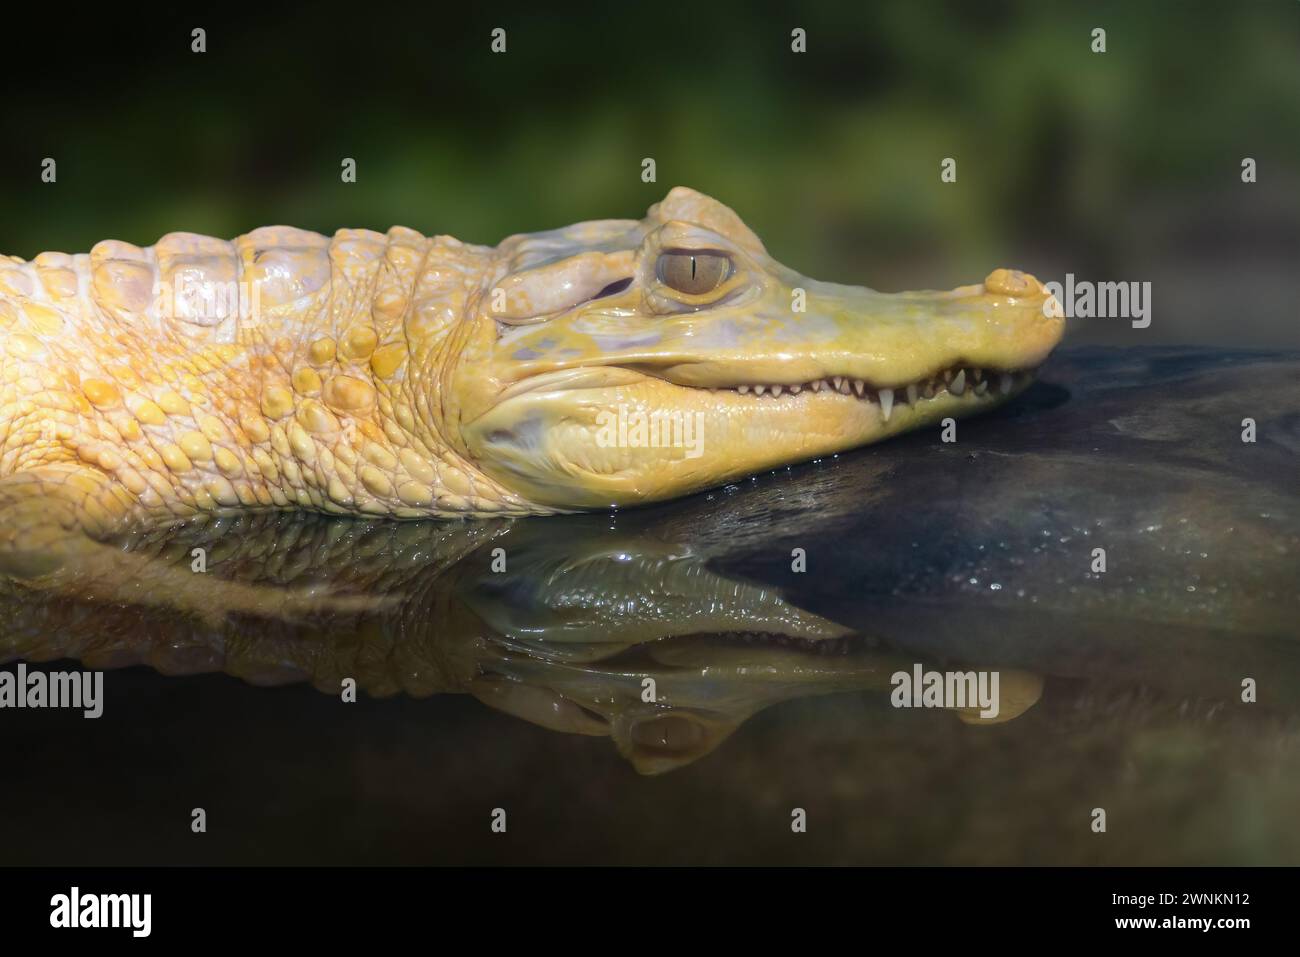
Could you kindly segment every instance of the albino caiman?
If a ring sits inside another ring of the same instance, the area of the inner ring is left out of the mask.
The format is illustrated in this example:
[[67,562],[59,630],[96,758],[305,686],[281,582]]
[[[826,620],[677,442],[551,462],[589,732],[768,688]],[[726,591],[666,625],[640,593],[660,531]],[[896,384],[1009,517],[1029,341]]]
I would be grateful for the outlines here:
[[1064,332],[1059,309],[1039,281],[1020,271],[997,269],[981,283],[949,291],[888,293],[812,280],[775,262],[734,211],[691,189],[675,188],[641,220],[602,220],[512,237],[491,248],[395,227],[386,234],[344,228],[331,237],[287,227],[264,227],[230,242],[188,233],[170,233],[148,248],[104,240],[86,254],[43,253],[30,262],[0,256],[0,574],[50,586],[75,553],[80,585],[117,596],[134,573],[135,587],[167,587],[93,544],[125,531],[202,515],[279,508],[392,518],[541,514],[629,505],[670,498],[995,406],[1021,390]]

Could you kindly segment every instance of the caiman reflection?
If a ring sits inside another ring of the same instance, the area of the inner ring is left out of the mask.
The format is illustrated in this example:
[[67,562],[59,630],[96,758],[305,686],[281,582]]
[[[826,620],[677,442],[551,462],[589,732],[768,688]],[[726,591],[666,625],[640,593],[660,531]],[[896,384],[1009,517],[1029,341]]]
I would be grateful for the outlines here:
[[[889,693],[892,673],[913,668],[914,658],[881,652],[843,626],[788,603],[775,589],[720,575],[691,546],[666,540],[653,523],[632,532],[611,528],[608,517],[407,525],[305,516],[250,516],[202,523],[128,540],[124,546],[170,565],[191,564],[200,548],[210,571],[224,582],[208,594],[234,603],[178,616],[169,595],[152,594],[147,605],[124,607],[11,595],[4,655],[38,661],[71,656],[93,669],[144,663],[172,676],[218,670],[263,686],[302,680],[335,695],[349,677],[371,696],[467,692],[494,708],[559,732],[610,737],[638,771],[652,775],[690,763],[710,752],[753,714],[782,700],[852,690]],[[1003,671],[999,722],[1016,716],[1037,700],[1041,685],[1033,674]],[[984,724],[976,708],[958,709],[961,720]]]

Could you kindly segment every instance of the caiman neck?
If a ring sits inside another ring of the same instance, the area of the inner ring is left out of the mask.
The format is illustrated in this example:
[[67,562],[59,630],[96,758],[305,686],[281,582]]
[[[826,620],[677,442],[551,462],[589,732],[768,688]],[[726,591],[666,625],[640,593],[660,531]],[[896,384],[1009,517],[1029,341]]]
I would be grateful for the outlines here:
[[[383,262],[375,278],[369,310],[379,342],[365,368],[374,398],[368,417],[358,416],[355,430],[360,433],[356,479],[367,499],[363,502],[338,502],[340,510],[382,513],[405,518],[470,514],[531,514],[550,510],[536,508],[478,469],[469,456],[459,434],[460,396],[456,388],[458,371],[473,364],[479,336],[490,331],[469,320],[493,280],[495,249],[466,244],[448,236],[424,237],[409,230],[389,230]],[[362,339],[368,326],[361,317]],[[345,337],[339,348],[352,348]]]

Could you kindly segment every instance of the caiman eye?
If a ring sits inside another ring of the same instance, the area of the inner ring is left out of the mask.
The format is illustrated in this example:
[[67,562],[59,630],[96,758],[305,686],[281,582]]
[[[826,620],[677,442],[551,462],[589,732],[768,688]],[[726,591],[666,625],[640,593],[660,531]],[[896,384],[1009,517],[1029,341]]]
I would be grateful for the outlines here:
[[732,262],[726,255],[709,252],[676,251],[663,253],[658,259],[657,272],[659,280],[674,290],[690,295],[703,295],[715,289],[731,274]]

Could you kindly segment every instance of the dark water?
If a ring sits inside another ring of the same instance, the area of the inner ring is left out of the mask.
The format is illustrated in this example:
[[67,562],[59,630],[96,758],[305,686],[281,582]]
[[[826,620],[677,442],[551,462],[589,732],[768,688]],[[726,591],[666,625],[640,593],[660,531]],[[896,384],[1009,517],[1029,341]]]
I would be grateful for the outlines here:
[[[955,445],[923,433],[649,510],[554,519],[410,525],[283,517],[219,522],[123,542],[129,551],[186,569],[194,546],[208,549],[209,569],[192,590],[158,591],[125,608],[39,596],[5,599],[0,657],[107,670],[101,719],[55,710],[0,710],[7,773],[0,794],[0,863],[416,863],[595,862],[734,863],[1300,863],[1300,534],[1296,458],[1300,445],[1300,357],[1179,350],[1067,351],[1047,365],[1041,382],[999,413],[961,423]],[[1001,675],[1002,720],[982,723],[967,711],[892,708],[890,675],[918,664],[928,670],[995,670]],[[206,809],[208,833],[190,832],[194,807]],[[345,678],[362,688],[355,704],[340,700]],[[1241,442],[1244,417],[1257,421],[1258,441]],[[792,809],[806,811],[807,833],[791,832]],[[506,811],[506,834],[490,830],[495,808]],[[1242,702],[1243,679],[1257,683],[1257,702]],[[1106,810],[1106,833],[1093,833],[1093,809]],[[1105,549],[1106,572],[1093,573],[1094,548]],[[803,549],[807,571],[792,570],[794,549]]]

